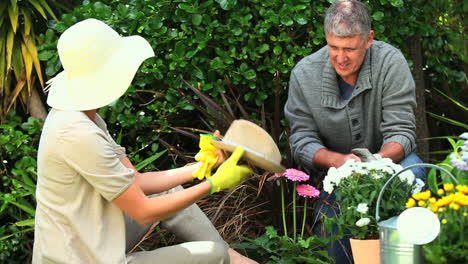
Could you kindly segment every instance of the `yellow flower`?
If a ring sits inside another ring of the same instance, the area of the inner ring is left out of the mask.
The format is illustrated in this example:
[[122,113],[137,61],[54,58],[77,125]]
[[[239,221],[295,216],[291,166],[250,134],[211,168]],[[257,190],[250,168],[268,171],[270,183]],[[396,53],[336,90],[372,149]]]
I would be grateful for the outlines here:
[[435,214],[438,210],[440,208],[435,204],[434,203],[431,207],[431,212],[432,210]]
[[438,200],[436,203],[439,207],[442,207],[447,205],[452,202],[454,198],[454,194],[452,192],[452,194],[445,196]]
[[468,194],[468,186],[466,185],[457,185],[456,188],[458,191],[464,194]]
[[468,196],[461,193],[456,193],[454,196],[454,200],[457,204],[465,206],[468,206]]
[[438,193],[439,196],[442,196],[444,194],[444,190],[442,189],[438,189],[437,193]]
[[441,223],[443,224],[447,224],[448,220],[447,222],[447,219],[442,219]]
[[449,207],[455,210],[459,210],[460,209],[460,205],[458,204],[453,202],[453,203],[450,204]]
[[418,201],[418,206],[422,207],[426,207],[426,202],[424,201]]
[[453,184],[451,183],[447,183],[443,184],[443,187],[446,192],[449,192],[453,190]]
[[429,200],[430,204],[432,205],[432,204],[436,203],[437,199],[435,197],[431,197]]
[[410,208],[415,206],[416,204],[415,200],[413,198],[409,198],[406,204],[405,203],[406,208]]
[[423,192],[417,193],[412,195],[414,199],[418,200],[422,200],[424,201],[428,200],[431,196],[431,194],[430,190],[428,190]]

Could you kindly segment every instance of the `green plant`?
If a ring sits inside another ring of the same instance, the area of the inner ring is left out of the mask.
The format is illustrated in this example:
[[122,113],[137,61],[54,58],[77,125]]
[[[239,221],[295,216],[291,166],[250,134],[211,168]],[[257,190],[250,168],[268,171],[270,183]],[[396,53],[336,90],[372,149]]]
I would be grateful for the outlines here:
[[9,1],[1,1],[0,7],[0,92],[2,99],[0,102],[0,121],[4,119],[6,115],[20,96],[22,102],[26,104],[28,96],[33,88],[36,77],[43,88],[44,84],[40,62],[38,58],[37,44],[38,40],[36,33],[38,22],[44,23],[50,18],[57,19],[52,9],[63,8],[62,4],[57,3],[53,0],[26,0],[24,1],[13,0]]
[[328,255],[327,251],[323,250],[326,244],[337,237],[323,238],[316,236],[311,236],[306,239],[300,239],[299,241],[295,242],[290,238],[286,236],[280,236],[273,226],[267,226],[264,234],[254,239],[246,239],[249,243],[232,244],[231,247],[239,249],[244,249],[248,251],[251,258],[258,259],[267,259],[267,261],[261,263],[272,264],[282,263],[286,264],[307,263],[333,263],[333,258]]
[[[437,163],[437,165],[447,170],[456,177],[459,183],[464,185],[468,185],[468,167],[467,163],[468,157],[468,133],[466,132],[460,135],[460,139],[456,141],[451,137],[443,137],[449,142],[452,147],[452,150],[446,157],[442,162]],[[435,169],[430,169],[428,176],[428,184],[432,191],[437,190],[437,177]],[[454,183],[451,177],[442,172],[441,177],[444,182],[450,182]]]
[[[456,143],[453,152],[448,155],[446,160],[438,165],[447,169],[456,177],[457,183],[454,183],[454,179],[445,173],[440,176],[441,181],[438,181],[434,168],[428,176],[430,190],[415,194],[407,200],[406,207],[408,208],[416,206],[425,207],[436,213],[441,223],[441,228],[438,236],[435,240],[428,244],[423,245],[425,259],[429,263],[466,263],[468,259],[466,252],[468,249],[468,240],[466,239],[468,232],[468,186],[466,182],[466,177],[468,170],[468,133],[464,133],[460,137],[466,141],[461,140],[461,145]],[[449,165],[451,159],[453,166]],[[440,184],[444,187],[439,188]]]
[[[401,165],[394,164],[391,159],[386,158],[367,162],[357,162],[353,160],[348,160],[345,164],[338,168],[331,167],[323,181],[324,191],[335,194],[337,200],[340,204],[340,210],[341,214],[336,219],[338,226],[351,233],[354,238],[361,239],[375,239],[379,237],[378,232],[378,224],[375,219],[376,205],[378,195],[384,185],[391,176],[403,169]],[[416,179],[411,171],[405,171],[392,181],[385,190],[379,210],[381,218],[385,220],[398,214],[405,208],[401,201],[405,201],[411,192],[419,192],[425,184],[420,179]]]
[[[297,182],[309,180],[309,176],[303,172],[295,169],[288,169],[283,173],[274,175],[268,180],[275,180],[278,185],[281,186],[281,201],[282,217],[284,232],[282,236],[278,235],[276,229],[272,226],[267,226],[264,234],[254,239],[244,239],[252,244],[245,243],[235,244],[234,247],[252,251],[251,255],[264,259],[268,259],[268,263],[329,263],[332,259],[325,250],[326,245],[339,236],[334,236],[327,238],[322,238],[314,235],[308,236],[304,236],[304,229],[306,224],[307,206],[308,198],[313,198],[318,196],[320,192],[312,186],[305,184],[297,185]],[[293,209],[292,230],[288,232],[286,216],[286,210],[284,195],[285,191],[285,186],[288,181],[293,181],[292,196]],[[304,197],[303,215],[301,232],[299,237],[297,237],[296,218],[296,195]]]
[[13,109],[8,115],[5,121],[0,127],[0,175],[2,175],[0,181],[0,199],[1,203],[0,210],[0,220],[3,224],[0,230],[0,262],[13,263],[24,263],[28,261],[32,250],[32,243],[35,208],[36,164],[37,147],[42,126],[42,120],[30,117],[25,123],[16,115]]

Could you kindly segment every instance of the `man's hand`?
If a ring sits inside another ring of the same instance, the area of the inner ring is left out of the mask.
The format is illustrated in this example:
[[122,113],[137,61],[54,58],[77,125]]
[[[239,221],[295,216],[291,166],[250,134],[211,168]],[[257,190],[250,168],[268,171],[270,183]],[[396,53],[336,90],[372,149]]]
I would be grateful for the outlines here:
[[243,179],[252,174],[252,170],[248,167],[244,165],[237,165],[238,161],[242,156],[244,152],[244,149],[240,147],[237,147],[231,156],[219,167],[217,171],[214,175],[206,179],[211,182],[211,187],[210,194],[217,192],[224,189],[229,189],[234,187],[238,185]]
[[366,148],[354,148],[356,149],[352,149],[351,152],[356,155],[360,158],[362,162],[366,162],[378,159]]
[[343,165],[347,160],[352,159],[356,161],[362,161],[359,157],[354,154],[350,153],[351,154],[344,154],[328,150],[328,149],[323,148],[323,149],[318,150],[314,158],[313,162],[315,167],[316,167],[323,170],[327,170],[331,167],[333,167],[337,168]]

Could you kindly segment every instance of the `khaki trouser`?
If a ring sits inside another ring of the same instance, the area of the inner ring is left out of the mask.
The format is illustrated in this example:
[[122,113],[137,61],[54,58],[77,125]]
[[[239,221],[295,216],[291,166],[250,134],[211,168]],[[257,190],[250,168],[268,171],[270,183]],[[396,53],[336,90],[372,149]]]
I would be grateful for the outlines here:
[[[166,229],[187,242],[172,246],[159,248],[151,251],[143,251],[132,253],[127,255],[127,263],[131,263],[180,264],[184,263],[191,264],[211,264],[225,264],[229,263],[228,245],[221,237],[211,222],[196,204],[192,205],[175,215],[160,222],[161,227]],[[126,250],[127,252],[134,247],[147,232],[152,225],[142,226],[126,215]],[[173,192],[182,190],[181,185],[166,192],[152,195],[152,197]]]

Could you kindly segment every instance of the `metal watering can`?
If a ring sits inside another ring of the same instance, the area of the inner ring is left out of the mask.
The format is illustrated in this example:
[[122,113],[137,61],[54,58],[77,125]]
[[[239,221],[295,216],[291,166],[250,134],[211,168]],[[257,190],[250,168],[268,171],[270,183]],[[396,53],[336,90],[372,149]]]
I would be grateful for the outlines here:
[[[449,172],[440,166],[424,163],[419,163],[407,167],[392,176],[383,186],[379,194],[376,205],[376,221],[379,227],[380,247],[380,261],[384,264],[416,264],[423,263],[423,251],[421,245],[429,243],[436,238],[440,231],[440,223],[438,218],[433,212],[426,208],[416,207],[407,209],[398,216],[393,217],[384,221],[379,222],[379,208],[384,189],[387,187],[392,180],[403,172],[412,168],[419,167],[425,167],[434,168],[442,171],[453,178],[457,184],[456,178]],[[416,243],[408,242],[408,235],[398,232],[410,222],[415,222],[417,217],[419,228],[422,234],[411,234],[419,236]],[[426,229],[421,231],[421,228]]]

